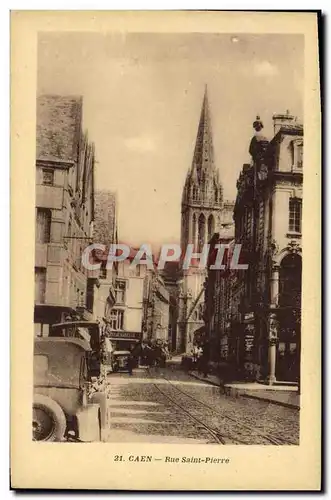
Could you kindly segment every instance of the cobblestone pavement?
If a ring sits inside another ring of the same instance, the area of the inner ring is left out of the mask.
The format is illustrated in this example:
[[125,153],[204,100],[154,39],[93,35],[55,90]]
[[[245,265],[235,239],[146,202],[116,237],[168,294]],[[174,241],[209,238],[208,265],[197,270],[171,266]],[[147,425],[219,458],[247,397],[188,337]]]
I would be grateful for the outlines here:
[[169,365],[165,368],[155,368],[148,370],[141,368],[135,370],[132,378],[126,373],[110,374],[108,378],[109,386],[110,426],[107,440],[111,442],[199,443],[232,444],[269,444],[299,444],[299,411],[258,400],[243,398],[234,398],[220,394],[218,388],[194,379],[174,365]]

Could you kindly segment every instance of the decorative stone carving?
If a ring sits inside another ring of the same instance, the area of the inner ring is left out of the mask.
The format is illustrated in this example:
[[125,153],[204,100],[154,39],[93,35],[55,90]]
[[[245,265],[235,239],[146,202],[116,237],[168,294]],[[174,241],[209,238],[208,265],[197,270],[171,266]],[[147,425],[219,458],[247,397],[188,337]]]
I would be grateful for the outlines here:
[[278,254],[279,250],[279,246],[276,240],[274,239],[270,239],[268,245],[269,256],[270,254],[272,257]]
[[279,322],[278,322],[276,314],[272,313],[269,316],[269,341],[273,341],[277,339],[278,338],[278,334]]
[[299,244],[296,240],[291,240],[287,246],[286,248],[289,253],[296,254],[301,253],[301,249],[302,250]]

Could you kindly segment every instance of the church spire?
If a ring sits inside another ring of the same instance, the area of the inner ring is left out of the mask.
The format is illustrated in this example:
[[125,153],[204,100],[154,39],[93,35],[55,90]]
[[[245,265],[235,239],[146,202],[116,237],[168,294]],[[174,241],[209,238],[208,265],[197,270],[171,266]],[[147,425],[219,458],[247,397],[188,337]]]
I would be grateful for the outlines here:
[[189,242],[197,244],[200,249],[203,242],[207,242],[215,227],[219,222],[223,204],[223,192],[217,169],[215,167],[211,120],[207,87],[206,85],[204,93],[192,163],[187,176],[183,191],[182,202],[182,236],[181,240],[184,247]]
[[195,147],[191,171],[192,173],[196,172],[199,182],[214,172],[214,153],[212,135],[212,130],[209,105],[207,85],[206,84],[205,88],[197,134]]

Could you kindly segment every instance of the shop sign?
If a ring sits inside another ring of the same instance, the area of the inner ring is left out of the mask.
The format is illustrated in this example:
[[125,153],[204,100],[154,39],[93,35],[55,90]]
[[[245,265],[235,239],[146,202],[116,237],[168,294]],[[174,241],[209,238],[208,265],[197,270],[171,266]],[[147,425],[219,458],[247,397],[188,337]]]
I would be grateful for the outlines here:
[[255,337],[254,332],[255,334],[253,325],[248,325],[245,330],[244,337],[244,349],[246,354],[251,354],[253,350],[254,344],[254,339]]
[[246,334],[245,337],[245,352],[248,353],[252,352],[252,351],[254,344],[254,335],[248,334]]
[[110,331],[112,332],[108,332],[108,337],[111,339],[126,339],[137,340],[141,340],[142,336],[142,333],[140,332],[120,331]]

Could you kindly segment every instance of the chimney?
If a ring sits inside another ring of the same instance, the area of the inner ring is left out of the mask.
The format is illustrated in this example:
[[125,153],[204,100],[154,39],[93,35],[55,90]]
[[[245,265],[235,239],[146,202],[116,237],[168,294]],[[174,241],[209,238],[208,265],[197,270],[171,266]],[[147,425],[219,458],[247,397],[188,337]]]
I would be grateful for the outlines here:
[[284,113],[276,114],[273,115],[274,129],[274,135],[276,135],[282,126],[283,127],[285,128],[292,125],[295,120],[294,116],[290,114],[289,110],[288,109],[284,115]]

